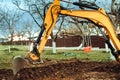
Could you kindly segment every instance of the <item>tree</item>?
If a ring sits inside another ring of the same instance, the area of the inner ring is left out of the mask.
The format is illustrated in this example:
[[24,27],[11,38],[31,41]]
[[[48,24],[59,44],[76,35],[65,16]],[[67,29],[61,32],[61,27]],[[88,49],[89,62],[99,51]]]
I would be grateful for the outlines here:
[[4,17],[2,20],[0,25],[1,25],[3,29],[9,32],[8,36],[9,35],[11,39],[10,41],[12,45],[13,39],[13,38],[15,31],[16,28],[15,28],[18,22],[21,18],[21,17],[23,14],[16,10],[13,10],[11,11],[7,9],[5,12],[5,10],[1,10],[0,13],[0,15]]
[[[43,15],[44,11],[43,13],[45,5],[47,4],[46,1],[42,0],[33,0],[35,1],[31,0],[23,0],[25,1],[19,0],[20,1],[16,0],[12,0],[14,5],[16,5],[18,8],[19,9],[27,13],[32,17],[34,21],[37,25],[38,27],[43,28],[41,26],[43,23],[44,17],[44,13]],[[23,7],[21,7],[21,4],[25,6]],[[49,1],[48,0],[48,2],[49,2]]]
[[112,0],[111,7],[111,14],[115,15],[115,23],[114,23],[116,27],[116,28],[120,26],[118,26],[120,23],[120,18],[119,20],[120,17],[120,13],[119,15],[120,11],[119,13],[120,9],[120,4],[119,6],[120,2],[117,2],[117,0]]
[[[34,35],[40,31],[41,30],[37,27],[35,27],[34,22],[33,22],[29,20],[28,20],[24,22],[23,28],[24,32],[26,35],[27,37],[28,35],[29,41],[32,41],[32,38],[37,37]],[[32,23],[34,24],[31,24]]]

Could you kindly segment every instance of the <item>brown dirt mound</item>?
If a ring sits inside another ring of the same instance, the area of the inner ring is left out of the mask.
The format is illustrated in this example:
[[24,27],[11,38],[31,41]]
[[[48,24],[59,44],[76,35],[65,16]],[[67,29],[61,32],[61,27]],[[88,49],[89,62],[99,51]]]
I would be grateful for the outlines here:
[[57,63],[53,64],[50,63],[48,66],[48,64],[40,67],[41,66],[36,67],[28,68],[23,69],[20,71],[13,77],[13,75],[11,71],[12,70],[1,70],[0,73],[0,80],[120,80],[120,64],[111,62],[112,63],[108,62],[82,62],[78,60],[72,60],[70,61],[61,61]]

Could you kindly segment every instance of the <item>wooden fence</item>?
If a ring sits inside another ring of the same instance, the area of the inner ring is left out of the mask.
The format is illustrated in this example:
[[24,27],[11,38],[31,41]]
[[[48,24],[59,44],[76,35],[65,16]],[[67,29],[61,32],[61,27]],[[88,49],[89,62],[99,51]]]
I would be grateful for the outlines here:
[[[59,47],[76,47],[80,45],[82,41],[82,37],[80,36],[71,36],[64,38],[60,38],[56,39],[56,46]],[[94,47],[104,48],[105,46],[105,39],[101,36],[92,36],[90,37],[91,41],[91,46]],[[28,45],[33,41],[16,41],[11,44],[18,45]],[[52,46],[52,40],[50,39],[49,38],[46,44],[46,46]],[[9,42],[1,42],[2,45],[8,45],[11,43]]]
[[[59,47],[76,47],[80,45],[82,41],[82,37],[80,36],[70,36],[72,37],[62,38],[58,38],[56,41],[56,46]],[[105,48],[105,39],[101,36],[92,36],[90,37],[91,41],[91,46],[94,47]],[[46,46],[52,46],[52,41],[50,38],[47,42]]]

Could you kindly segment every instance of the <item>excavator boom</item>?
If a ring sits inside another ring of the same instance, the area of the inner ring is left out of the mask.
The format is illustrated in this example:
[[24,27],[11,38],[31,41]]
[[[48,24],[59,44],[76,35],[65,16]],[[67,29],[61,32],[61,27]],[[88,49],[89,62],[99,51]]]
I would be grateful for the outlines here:
[[[118,52],[112,54],[115,55],[116,58],[118,58],[120,49],[120,42],[115,32],[114,26],[109,18],[106,14],[104,10],[102,8],[98,8],[98,10],[62,10],[60,6],[60,0],[54,0],[53,4],[50,6],[46,14],[44,22],[45,32],[44,30],[43,36],[40,42],[40,45],[38,49],[39,53],[41,54],[43,50],[47,40],[51,33],[53,28],[54,28],[56,21],[59,15],[71,16],[83,18],[87,19],[102,27],[106,30],[107,34],[112,41],[115,48],[113,52],[117,51]],[[111,43],[107,41],[108,44],[110,48],[114,48],[109,44]],[[34,60],[37,59],[31,56],[33,60],[34,58]]]
[[[90,6],[89,5],[88,8],[96,9],[94,10],[90,10],[92,9],[86,10],[70,10],[62,9],[60,5],[60,0],[54,0],[52,4],[50,6],[46,13],[44,21],[43,25],[44,24],[43,28],[40,34],[36,44],[35,43],[35,48],[34,46],[33,51],[28,54],[27,57],[28,58],[33,61],[38,61],[40,59],[40,55],[42,52],[44,48],[48,38],[50,35],[54,27],[59,16],[60,15],[70,16],[82,18],[89,20],[95,24],[99,26],[104,28],[109,38],[107,38],[106,42],[111,50],[113,55],[115,56],[116,60],[120,62],[120,42],[116,34],[114,29],[114,25],[112,23],[110,19],[102,8],[96,8],[96,7],[94,8]],[[84,6],[84,4],[80,5],[82,4],[78,5],[80,4],[75,2],[71,4],[73,4],[74,5],[87,7],[87,6]],[[114,46],[114,48],[111,44],[109,40],[110,38],[112,42]],[[39,43],[39,47],[37,49],[36,47]]]

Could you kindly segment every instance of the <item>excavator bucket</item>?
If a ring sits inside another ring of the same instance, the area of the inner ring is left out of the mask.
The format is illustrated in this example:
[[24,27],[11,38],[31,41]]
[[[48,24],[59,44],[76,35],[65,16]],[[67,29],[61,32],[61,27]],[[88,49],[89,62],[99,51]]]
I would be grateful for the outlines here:
[[13,69],[13,73],[14,75],[20,70],[26,67],[28,64],[27,60],[26,60],[19,55],[15,56],[14,56],[12,61]]
[[22,69],[25,68],[33,67],[37,65],[40,65],[44,63],[41,57],[38,61],[36,61],[32,60],[27,54],[27,57],[23,57],[19,55],[15,56],[14,56],[12,61],[13,69],[13,73],[14,75]]

